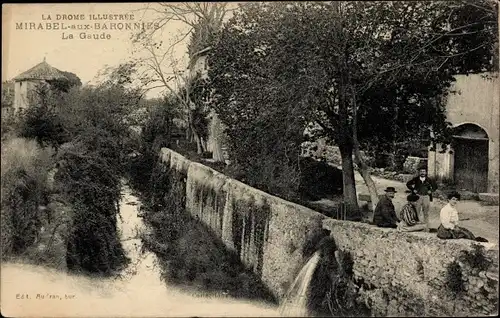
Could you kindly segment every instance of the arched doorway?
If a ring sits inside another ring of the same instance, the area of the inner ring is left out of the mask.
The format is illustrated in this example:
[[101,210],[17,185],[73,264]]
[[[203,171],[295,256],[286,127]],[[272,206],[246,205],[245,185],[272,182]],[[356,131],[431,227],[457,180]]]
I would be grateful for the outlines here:
[[474,124],[468,123],[455,127],[453,136],[454,138],[454,180],[458,189],[471,191],[478,193],[487,192],[489,139],[487,133],[480,127]]

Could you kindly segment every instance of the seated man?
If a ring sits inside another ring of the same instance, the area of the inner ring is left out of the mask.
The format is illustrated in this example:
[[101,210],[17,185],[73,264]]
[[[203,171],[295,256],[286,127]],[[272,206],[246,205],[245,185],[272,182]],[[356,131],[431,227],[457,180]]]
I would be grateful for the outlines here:
[[419,222],[418,214],[416,208],[417,203],[419,199],[418,195],[411,193],[407,198],[408,204],[404,205],[400,213],[400,217],[401,221],[398,226],[398,230],[406,232],[422,231],[426,228],[426,224]]
[[384,191],[387,193],[381,197],[374,211],[373,223],[379,227],[394,228],[398,227],[399,220],[396,215],[394,206],[392,202],[396,192],[394,187],[387,187]]

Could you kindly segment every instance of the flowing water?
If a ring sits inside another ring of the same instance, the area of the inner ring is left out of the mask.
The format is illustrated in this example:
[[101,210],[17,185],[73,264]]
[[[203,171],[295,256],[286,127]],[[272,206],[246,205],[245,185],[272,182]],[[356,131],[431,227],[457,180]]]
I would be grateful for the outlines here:
[[140,203],[131,193],[130,189],[125,186],[118,221],[122,242],[131,263],[119,278],[94,278],[86,276],[73,275],[39,266],[14,263],[3,263],[1,267],[1,307],[3,316],[46,317],[90,317],[101,317],[122,316],[135,317],[172,316],[177,317],[184,316],[241,316],[265,317],[279,316],[277,308],[265,304],[226,297],[211,297],[194,293],[188,289],[170,286],[160,279],[160,271],[155,254],[143,250],[138,233],[146,229],[137,214]]
[[281,316],[288,317],[303,317],[309,315],[307,308],[307,301],[309,286],[313,275],[320,259],[320,251],[316,251],[304,266],[299,273],[291,286],[284,300],[279,309]]

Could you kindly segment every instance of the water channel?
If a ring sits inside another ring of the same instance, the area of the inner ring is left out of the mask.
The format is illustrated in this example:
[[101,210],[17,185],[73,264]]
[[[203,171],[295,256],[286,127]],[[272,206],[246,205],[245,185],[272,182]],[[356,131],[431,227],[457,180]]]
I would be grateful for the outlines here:
[[223,295],[217,296],[205,294],[189,287],[173,286],[160,279],[161,271],[156,255],[144,249],[139,234],[147,229],[138,215],[140,203],[128,187],[124,186],[118,221],[122,243],[131,261],[130,265],[116,278],[94,278],[86,276],[73,275],[40,266],[14,263],[3,263],[1,267],[1,307],[3,316],[50,317],[62,316],[66,317],[89,316],[97,317],[124,316],[146,317],[161,316],[205,316],[245,316],[262,317],[279,316],[277,305]]

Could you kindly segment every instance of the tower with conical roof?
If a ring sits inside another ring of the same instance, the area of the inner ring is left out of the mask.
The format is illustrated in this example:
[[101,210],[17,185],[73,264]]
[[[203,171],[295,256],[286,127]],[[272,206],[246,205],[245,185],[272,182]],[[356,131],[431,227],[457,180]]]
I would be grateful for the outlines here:
[[52,80],[64,79],[66,78],[61,71],[53,67],[47,63],[45,57],[43,61],[26,71],[14,77],[14,111],[29,107],[29,97],[37,85]]

